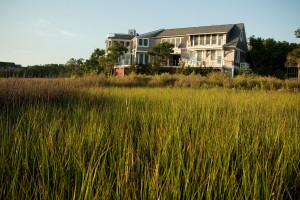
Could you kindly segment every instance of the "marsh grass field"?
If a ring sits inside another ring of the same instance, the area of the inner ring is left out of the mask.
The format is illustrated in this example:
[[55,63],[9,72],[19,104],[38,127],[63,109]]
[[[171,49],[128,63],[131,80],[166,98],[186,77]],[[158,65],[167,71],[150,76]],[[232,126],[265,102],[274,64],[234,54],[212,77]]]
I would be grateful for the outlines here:
[[[116,87],[121,83],[116,80],[116,86],[107,86],[107,81],[99,78],[89,79],[24,79],[20,78],[0,79],[0,199],[300,199],[300,93],[296,82],[268,84],[259,80],[257,85],[253,85],[253,80],[230,80],[221,82],[226,84],[209,87],[209,82],[199,87],[190,88],[195,81],[180,80],[176,82],[170,77],[147,81],[159,87],[135,87],[134,83],[129,87]],[[239,81],[253,88],[235,87],[235,81]],[[160,87],[161,79],[166,87]],[[189,83],[188,87],[183,87],[185,83]],[[131,79],[140,81],[137,77]]]

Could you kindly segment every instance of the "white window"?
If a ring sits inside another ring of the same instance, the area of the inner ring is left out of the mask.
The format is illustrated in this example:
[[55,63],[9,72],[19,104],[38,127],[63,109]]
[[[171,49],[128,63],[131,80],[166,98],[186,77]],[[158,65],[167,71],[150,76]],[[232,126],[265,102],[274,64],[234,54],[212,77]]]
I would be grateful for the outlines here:
[[139,38],[138,41],[138,46],[147,47],[149,46],[149,39],[147,38]]
[[217,51],[217,62],[218,64],[222,64],[222,60],[223,56],[222,57],[223,52],[224,51],[221,50]]
[[211,50],[211,60],[214,61],[215,61],[216,57],[216,51],[215,50]]
[[192,60],[194,62],[198,61],[197,60],[197,51],[191,51],[189,54],[190,60]]
[[202,57],[203,51],[197,51],[197,61],[202,61]]

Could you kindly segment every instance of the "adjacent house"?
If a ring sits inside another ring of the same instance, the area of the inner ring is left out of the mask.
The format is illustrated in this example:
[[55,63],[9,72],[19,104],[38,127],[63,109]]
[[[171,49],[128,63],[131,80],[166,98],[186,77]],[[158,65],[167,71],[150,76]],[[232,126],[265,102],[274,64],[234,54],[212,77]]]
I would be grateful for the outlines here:
[[119,71],[132,65],[147,65],[151,64],[151,57],[146,53],[150,46],[163,42],[169,42],[174,44],[174,52],[171,57],[164,65],[164,67],[172,67],[177,68],[181,66],[200,67],[211,67],[216,70],[229,71],[234,75],[234,70],[244,66],[249,66],[246,62],[247,43],[244,23],[239,24],[232,24],[184,28],[166,29],[162,29],[139,35],[137,35],[134,29],[129,30],[128,34],[109,34],[106,40],[106,48],[110,47],[115,42],[120,42],[128,48],[128,52],[119,60],[119,64],[115,66],[115,69]]
[[22,67],[21,65],[16,65],[15,63],[9,62],[0,62],[0,69],[3,69],[8,70],[6,69],[13,70],[18,69]]
[[287,70],[287,77],[288,79],[292,79],[297,80],[297,78],[300,82],[300,63],[286,63],[285,66]]

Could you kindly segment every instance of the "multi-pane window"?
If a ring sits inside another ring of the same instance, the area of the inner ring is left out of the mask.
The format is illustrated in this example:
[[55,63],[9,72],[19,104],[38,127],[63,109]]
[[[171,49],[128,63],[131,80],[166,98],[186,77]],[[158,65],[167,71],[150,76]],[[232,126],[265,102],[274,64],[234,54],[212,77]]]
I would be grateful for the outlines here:
[[138,45],[141,46],[148,47],[149,39],[147,38],[139,38],[138,41]]
[[223,43],[223,34],[204,34],[202,35],[191,35],[190,38],[190,44],[191,46],[204,45],[222,45]]
[[174,44],[175,47],[179,47],[181,43],[182,39],[183,38],[163,38],[162,37],[161,42],[168,42]]

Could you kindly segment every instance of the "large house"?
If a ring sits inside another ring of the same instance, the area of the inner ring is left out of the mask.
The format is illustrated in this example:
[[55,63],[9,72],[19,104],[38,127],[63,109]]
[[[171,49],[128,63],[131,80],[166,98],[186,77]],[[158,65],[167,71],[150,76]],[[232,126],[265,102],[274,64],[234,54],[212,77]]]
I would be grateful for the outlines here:
[[118,65],[115,66],[115,72],[118,74],[124,75],[124,68],[127,68],[131,65],[147,65],[151,63],[151,57],[146,53],[150,46],[163,42],[169,42],[174,44],[174,52],[169,60],[165,63],[164,67],[173,67],[177,68],[181,66],[200,67],[211,67],[217,70],[230,70],[233,76],[234,70],[244,66],[249,66],[246,62],[247,43],[244,23],[234,24],[194,27],[170,29],[162,29],[139,35],[134,29],[129,30],[128,34],[109,34],[106,39],[106,48],[108,48],[115,42],[119,42],[128,48],[128,52],[120,59]]

